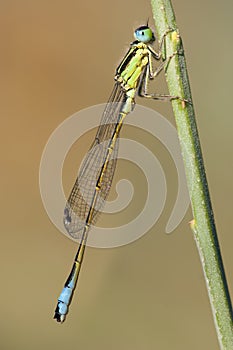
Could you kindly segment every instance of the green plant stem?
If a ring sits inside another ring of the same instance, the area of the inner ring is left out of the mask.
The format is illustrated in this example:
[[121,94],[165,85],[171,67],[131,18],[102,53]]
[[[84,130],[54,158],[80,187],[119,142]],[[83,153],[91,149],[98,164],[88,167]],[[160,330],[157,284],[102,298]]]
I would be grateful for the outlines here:
[[183,48],[177,27],[174,14],[170,0],[151,0],[153,14],[159,39],[172,28],[172,31],[167,34],[165,42],[166,57],[173,55],[166,68],[166,78],[170,95],[174,96],[178,96],[191,102],[192,103],[185,103],[178,99],[173,100],[172,104],[176,122],[178,135],[180,142],[187,180],[194,219],[191,224],[203,269],[212,310],[220,348],[226,350],[233,350],[233,327],[232,307],[219,246],[211,203],[198,134],[188,78]]

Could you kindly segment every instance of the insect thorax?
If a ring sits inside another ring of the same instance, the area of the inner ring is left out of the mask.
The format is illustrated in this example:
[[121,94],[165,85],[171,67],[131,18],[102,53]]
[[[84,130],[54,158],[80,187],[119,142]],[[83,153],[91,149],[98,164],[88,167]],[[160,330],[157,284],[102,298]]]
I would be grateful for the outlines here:
[[[138,85],[140,78],[141,75],[144,69],[147,65],[149,61],[149,51],[147,45],[140,42],[141,43],[136,43],[132,44],[132,52],[130,52],[129,57],[125,56],[127,57],[122,61],[120,72],[119,70],[116,79],[117,81],[122,84],[122,86],[126,91],[132,89],[136,89]],[[128,62],[125,64],[124,60]]]

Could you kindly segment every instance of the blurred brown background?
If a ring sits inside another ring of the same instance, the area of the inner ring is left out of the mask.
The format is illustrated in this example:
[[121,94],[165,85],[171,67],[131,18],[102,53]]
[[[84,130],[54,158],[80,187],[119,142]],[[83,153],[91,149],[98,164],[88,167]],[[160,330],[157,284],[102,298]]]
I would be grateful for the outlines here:
[[[165,210],[156,225],[142,238],[132,244],[114,249],[87,249],[79,283],[67,321],[61,326],[52,320],[57,297],[68,274],[76,248],[75,243],[64,237],[51,223],[43,207],[39,190],[38,177],[40,160],[43,149],[51,133],[63,120],[80,109],[106,101],[112,88],[115,69],[131,41],[133,29],[146,22],[147,18],[153,23],[149,1],[78,1],[72,0],[46,1],[0,1],[1,85],[1,237],[1,295],[0,348],[4,350],[59,349],[123,349],[153,349],[168,350],[219,349],[197,250],[188,223],[192,216],[190,211],[176,230],[170,236],[164,233],[177,191],[177,181],[175,168],[164,147],[155,142],[154,151],[160,160],[167,175],[169,193]],[[233,59],[232,38],[232,1],[196,1],[172,0],[184,44],[201,140],[222,252],[231,295],[233,291],[232,216],[233,173],[232,158],[232,63]],[[64,171],[64,186],[68,189],[72,186],[79,160],[78,147],[69,154]],[[151,107],[164,115],[174,124],[172,111],[169,104],[138,99],[138,103]],[[130,163],[127,175],[137,181],[141,176]],[[121,162],[117,168],[116,179],[121,177],[121,168],[127,166]],[[107,226],[112,217],[105,215],[100,223]],[[130,129],[122,131],[128,137],[135,137]],[[81,147],[88,147],[92,139],[87,139]],[[164,92],[165,87],[162,83],[160,92]]]

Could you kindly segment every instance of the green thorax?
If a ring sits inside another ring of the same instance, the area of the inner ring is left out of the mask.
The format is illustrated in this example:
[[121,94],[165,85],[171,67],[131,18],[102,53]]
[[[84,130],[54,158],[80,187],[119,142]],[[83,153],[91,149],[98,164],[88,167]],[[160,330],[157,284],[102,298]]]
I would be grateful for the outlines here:
[[136,89],[138,85],[140,77],[144,69],[147,65],[149,61],[148,54],[149,56],[149,51],[147,45],[143,43],[139,42],[140,43],[136,43],[132,44],[132,46],[128,56],[130,59],[125,66],[124,60],[120,66],[120,67],[124,67],[123,70],[118,71],[116,79],[117,81],[122,83],[122,86],[125,90]]

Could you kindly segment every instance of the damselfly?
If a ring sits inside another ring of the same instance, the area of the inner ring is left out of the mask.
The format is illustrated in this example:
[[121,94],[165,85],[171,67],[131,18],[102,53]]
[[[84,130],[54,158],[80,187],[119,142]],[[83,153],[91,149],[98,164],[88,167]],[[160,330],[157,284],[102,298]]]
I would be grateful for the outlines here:
[[135,103],[134,100],[136,93],[140,96],[159,100],[163,99],[179,99],[183,104],[185,100],[176,96],[163,95],[159,94],[150,94],[147,92],[148,80],[154,78],[170,60],[176,53],[161,62],[157,69],[153,73],[152,63],[152,59],[159,61],[161,58],[162,46],[167,33],[163,37],[160,44],[158,53],[149,45],[156,39],[151,29],[147,26],[142,26],[135,30],[134,35],[136,40],[131,44],[129,49],[116,71],[115,84],[112,93],[103,113],[102,119],[94,141],[82,164],[80,171],[67,202],[64,212],[64,225],[68,233],[74,238],[80,238],[80,241],[71,272],[59,297],[54,317],[59,323],[65,320],[77,282],[78,277],[82,263],[90,225],[96,221],[98,214],[103,207],[105,201],[110,189],[116,164],[118,148],[119,135],[124,118],[132,111]]

